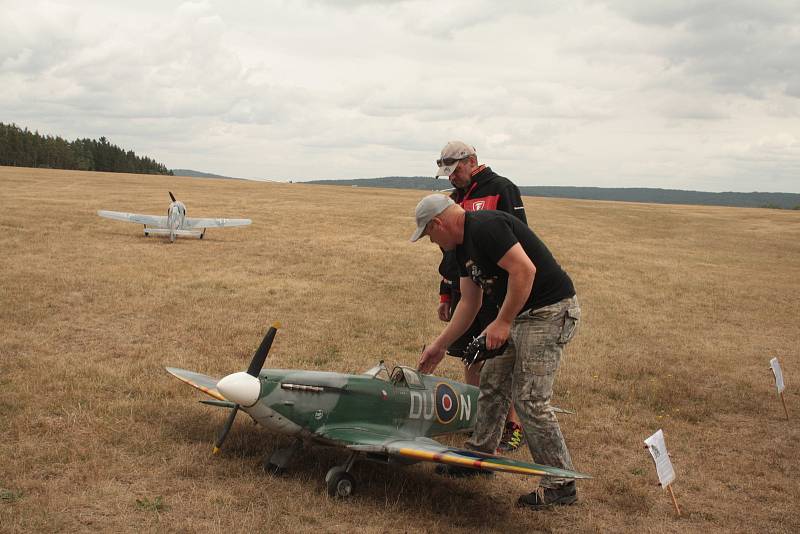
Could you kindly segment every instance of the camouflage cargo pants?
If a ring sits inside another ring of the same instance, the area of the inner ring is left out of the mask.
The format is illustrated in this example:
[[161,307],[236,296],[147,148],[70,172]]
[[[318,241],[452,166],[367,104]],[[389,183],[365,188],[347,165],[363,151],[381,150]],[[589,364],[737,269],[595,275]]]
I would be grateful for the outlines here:
[[[480,393],[478,398],[475,431],[465,445],[469,448],[494,454],[501,438],[506,416],[512,400],[523,427],[527,442],[534,461],[541,464],[573,470],[572,462],[556,417],[550,405],[554,380],[558,369],[563,348],[573,337],[580,319],[580,307],[576,296],[551,305],[520,314],[512,324],[509,345],[503,355],[486,361],[481,372]],[[566,483],[567,479],[545,476],[539,484],[543,487],[556,487]]]

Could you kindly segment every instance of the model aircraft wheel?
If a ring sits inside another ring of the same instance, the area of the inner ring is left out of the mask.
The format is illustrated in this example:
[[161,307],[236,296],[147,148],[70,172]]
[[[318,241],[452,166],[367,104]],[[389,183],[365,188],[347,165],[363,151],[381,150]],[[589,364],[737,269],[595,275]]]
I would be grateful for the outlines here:
[[271,462],[265,462],[263,466],[265,472],[270,474],[274,476],[281,476],[287,473],[285,468]]
[[354,477],[352,475],[345,471],[343,467],[333,467],[328,473],[326,477],[327,491],[329,496],[343,499],[349,497],[353,494],[356,485]]

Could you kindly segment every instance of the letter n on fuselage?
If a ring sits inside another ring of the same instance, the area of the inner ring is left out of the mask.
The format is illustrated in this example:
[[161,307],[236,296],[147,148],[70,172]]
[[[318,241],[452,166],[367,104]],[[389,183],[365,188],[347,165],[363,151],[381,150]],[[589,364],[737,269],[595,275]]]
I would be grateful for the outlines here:
[[466,421],[470,420],[471,412],[471,398],[468,394],[466,398],[464,394],[460,395],[461,401],[461,409],[460,420],[464,421],[465,419]]

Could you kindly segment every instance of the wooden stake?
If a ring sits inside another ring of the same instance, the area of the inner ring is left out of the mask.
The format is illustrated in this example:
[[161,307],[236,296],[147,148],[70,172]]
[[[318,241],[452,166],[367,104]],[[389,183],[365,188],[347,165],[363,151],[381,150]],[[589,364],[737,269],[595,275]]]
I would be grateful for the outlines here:
[[786,417],[787,421],[789,420],[789,416],[783,393],[784,392],[780,392],[780,397],[782,402]]
[[667,488],[671,497],[678,516],[681,516],[681,512],[674,494],[671,483]]

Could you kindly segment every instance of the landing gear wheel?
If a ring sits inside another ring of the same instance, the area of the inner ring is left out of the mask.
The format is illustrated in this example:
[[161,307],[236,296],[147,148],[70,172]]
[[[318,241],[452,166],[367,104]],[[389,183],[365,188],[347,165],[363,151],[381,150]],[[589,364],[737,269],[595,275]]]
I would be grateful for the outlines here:
[[346,471],[342,466],[330,468],[326,476],[327,491],[329,496],[344,499],[349,497],[353,494],[356,485],[354,477]]
[[268,461],[263,463],[263,468],[265,472],[274,476],[282,476],[286,474],[286,470],[285,468]]

